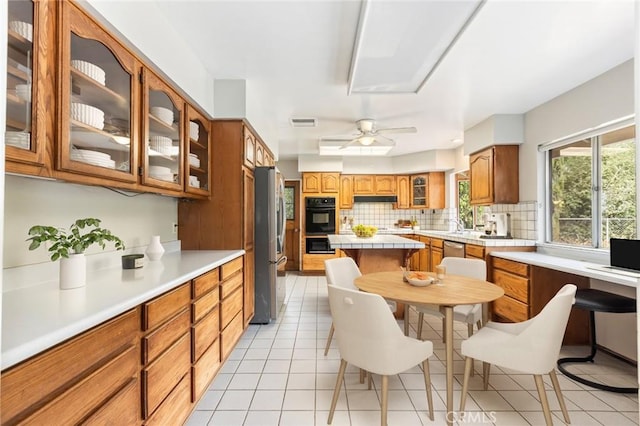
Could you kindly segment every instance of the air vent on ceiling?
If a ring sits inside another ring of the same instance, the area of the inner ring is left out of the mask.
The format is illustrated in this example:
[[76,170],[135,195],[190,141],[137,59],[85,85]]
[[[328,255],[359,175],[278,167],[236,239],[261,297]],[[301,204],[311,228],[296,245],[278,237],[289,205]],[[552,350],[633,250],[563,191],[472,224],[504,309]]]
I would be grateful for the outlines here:
[[292,127],[316,127],[317,125],[317,119],[313,118],[291,118],[290,121]]

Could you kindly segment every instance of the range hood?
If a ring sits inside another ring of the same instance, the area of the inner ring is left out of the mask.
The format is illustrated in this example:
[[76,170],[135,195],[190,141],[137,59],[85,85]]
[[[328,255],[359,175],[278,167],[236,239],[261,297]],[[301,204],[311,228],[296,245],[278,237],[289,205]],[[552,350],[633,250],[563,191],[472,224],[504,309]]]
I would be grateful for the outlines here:
[[375,202],[390,202],[394,203],[397,202],[397,196],[393,195],[385,196],[379,195],[375,195],[377,196],[354,196],[354,203],[362,202],[366,202],[370,203]]

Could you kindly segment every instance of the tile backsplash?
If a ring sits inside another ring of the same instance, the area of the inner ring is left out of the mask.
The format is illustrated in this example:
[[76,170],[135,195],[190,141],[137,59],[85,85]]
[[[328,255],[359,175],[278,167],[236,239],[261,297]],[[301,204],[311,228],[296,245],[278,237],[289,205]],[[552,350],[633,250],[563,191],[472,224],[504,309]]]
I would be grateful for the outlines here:
[[[354,224],[361,224],[374,225],[380,228],[393,228],[399,220],[409,220],[415,217],[421,229],[451,231],[455,230],[456,224],[452,221],[457,218],[457,208],[441,209],[392,209],[393,203],[355,203],[353,209],[339,211],[340,223],[344,217],[354,217]],[[488,207],[492,213],[511,213],[511,230],[513,238],[531,239],[536,240],[537,204],[534,200],[517,204],[499,204]]]

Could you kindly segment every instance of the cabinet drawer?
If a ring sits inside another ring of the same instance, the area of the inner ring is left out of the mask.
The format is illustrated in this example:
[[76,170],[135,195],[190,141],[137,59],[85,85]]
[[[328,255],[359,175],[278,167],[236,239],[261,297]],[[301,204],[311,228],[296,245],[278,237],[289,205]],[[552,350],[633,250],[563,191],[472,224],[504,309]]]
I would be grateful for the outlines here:
[[434,248],[438,248],[443,249],[443,246],[444,240],[440,239],[432,238],[431,241],[431,247]]
[[484,247],[470,244],[466,244],[466,256],[468,257],[472,257],[482,259],[484,259],[485,255],[485,251]]
[[200,321],[192,327],[192,362],[197,361],[207,349],[219,336],[219,308],[215,307],[213,311],[208,314]]
[[198,277],[193,280],[193,290],[192,295],[194,299],[196,299],[208,292],[212,290],[218,285],[219,281],[219,269],[217,268],[213,270],[202,275]]
[[199,360],[192,368],[192,374],[193,390],[192,401],[194,402],[198,401],[209,385],[218,371],[221,365],[220,358],[220,340],[218,339],[206,351]]
[[242,334],[243,330],[243,315],[240,313],[233,318],[233,319],[228,325],[221,333],[221,359],[225,360]]
[[493,302],[493,311],[500,316],[514,322],[520,322],[528,319],[528,307],[527,305],[508,296],[503,296]]
[[50,424],[54,418],[56,424],[75,424],[114,394],[125,383],[131,378],[137,375],[139,355],[139,346],[132,346],[117,357],[57,397],[25,420],[20,424],[29,425],[41,425]]
[[242,286],[244,277],[243,273],[238,273],[221,283],[220,288],[220,298],[223,299],[227,298],[231,294],[232,294],[234,290],[241,286]]
[[184,284],[178,288],[156,298],[150,302],[143,304],[143,330],[149,330],[154,328],[175,315],[190,303],[191,290],[189,284]]
[[154,360],[185,333],[190,328],[190,314],[188,309],[184,309],[183,311],[152,332],[148,335],[142,338],[142,355],[143,364],[146,364]]
[[142,371],[143,407],[143,414],[145,419],[149,417],[185,374],[189,371],[190,363],[190,338],[189,333],[185,333],[185,335],[154,362]]
[[221,328],[224,329],[229,323],[236,315],[237,313],[242,312],[243,304],[243,295],[242,288],[238,288],[234,293],[227,298],[221,302],[220,319]]
[[243,257],[241,256],[221,266],[220,280],[224,281],[225,280],[238,271],[242,269],[243,265]]
[[[27,412],[32,407],[38,406],[39,401],[46,396],[54,393],[72,380],[77,380],[84,372],[107,359],[124,348],[137,340],[139,327],[139,309],[134,309],[44,353],[3,372],[0,381],[1,388],[2,424],[10,422],[19,414]],[[29,388],[29,392],[24,391]]]
[[200,298],[193,303],[193,323],[197,322],[205,315],[209,312],[218,304],[219,300],[219,295],[217,291],[211,291]]
[[498,285],[504,289],[506,295],[518,300],[526,304],[529,304],[529,281],[527,278],[523,278],[501,270],[494,270],[493,275],[495,284]]
[[171,425],[182,425],[190,414],[191,408],[190,375],[186,374],[182,378],[178,384],[171,392],[167,398],[163,402],[153,416],[144,423],[147,425],[156,425],[160,426]]
[[122,425],[133,425],[139,423],[139,403],[140,399],[139,384],[137,377],[128,382],[117,394],[112,397],[94,413],[80,424],[85,426]]
[[493,260],[493,269],[501,269],[512,273],[518,275],[525,277],[529,277],[529,265],[524,263],[516,262],[505,259],[494,257]]

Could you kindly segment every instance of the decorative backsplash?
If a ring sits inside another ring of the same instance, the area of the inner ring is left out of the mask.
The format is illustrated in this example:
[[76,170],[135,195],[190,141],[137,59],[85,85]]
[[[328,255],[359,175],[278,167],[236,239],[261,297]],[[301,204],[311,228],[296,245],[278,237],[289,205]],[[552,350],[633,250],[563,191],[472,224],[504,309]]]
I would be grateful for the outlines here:
[[[410,220],[415,217],[421,229],[452,231],[456,229],[454,221],[457,217],[457,208],[435,210],[431,209],[392,209],[393,203],[355,203],[353,209],[338,211],[341,225],[344,217],[354,218],[354,225],[361,224],[373,225],[383,228],[393,228],[399,220]],[[489,207],[492,213],[511,213],[511,230],[513,238],[531,239],[535,240],[537,236],[536,226],[537,220],[537,204],[534,200],[517,204],[497,204]]]

